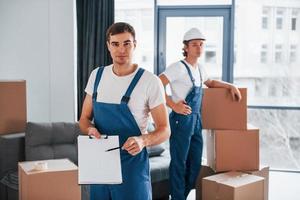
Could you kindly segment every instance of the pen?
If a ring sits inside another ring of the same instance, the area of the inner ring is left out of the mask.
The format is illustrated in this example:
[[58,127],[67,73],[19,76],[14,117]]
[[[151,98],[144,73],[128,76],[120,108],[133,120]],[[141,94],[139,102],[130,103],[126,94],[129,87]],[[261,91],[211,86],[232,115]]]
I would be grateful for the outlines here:
[[114,150],[121,149],[120,145],[119,147],[111,148],[106,150],[105,152],[113,151]]

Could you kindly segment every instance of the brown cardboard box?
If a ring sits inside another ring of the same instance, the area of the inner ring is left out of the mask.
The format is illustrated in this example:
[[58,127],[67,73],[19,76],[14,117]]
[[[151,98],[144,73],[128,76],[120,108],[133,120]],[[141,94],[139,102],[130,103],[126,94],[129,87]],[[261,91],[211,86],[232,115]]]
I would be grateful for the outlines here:
[[26,109],[26,82],[23,80],[16,80],[12,81],[4,80],[0,80],[0,134],[4,134],[24,132],[25,130],[27,118]]
[[[77,166],[67,159],[58,159],[54,160],[36,161],[23,162],[19,163],[19,200],[81,200],[81,188],[78,184],[78,170]],[[46,162],[48,166],[48,169],[39,171],[35,169],[35,162]]]
[[239,88],[242,96],[242,100],[240,102],[234,101],[229,90],[224,88],[205,88],[204,93],[202,105],[202,123],[203,129],[216,129],[220,130],[224,129],[233,130],[245,130],[247,127],[247,88]]
[[202,200],[202,179],[209,176],[216,174],[216,172],[210,167],[206,165],[202,165],[200,172],[197,179],[196,188],[196,200]]
[[259,170],[259,129],[249,126],[247,130],[212,130],[207,132],[207,155],[208,165],[212,167],[216,172],[234,171],[255,170]]
[[229,172],[215,175],[207,177],[203,179],[203,187],[202,200],[216,200],[218,199],[223,200],[263,200],[264,196],[264,178],[257,176],[243,173],[239,172]]
[[253,171],[243,171],[243,173],[245,173],[254,175],[259,176],[264,178],[264,200],[268,200],[269,183],[269,166],[261,166],[259,170]]

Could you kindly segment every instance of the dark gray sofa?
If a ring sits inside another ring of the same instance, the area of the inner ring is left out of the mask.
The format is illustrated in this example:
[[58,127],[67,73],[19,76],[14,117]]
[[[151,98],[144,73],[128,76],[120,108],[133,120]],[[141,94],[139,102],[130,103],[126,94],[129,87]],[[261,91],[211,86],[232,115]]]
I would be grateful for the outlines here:
[[[76,164],[77,164],[77,136],[81,134],[79,127],[77,123],[65,123],[61,122],[51,123],[33,123],[29,122],[27,125],[25,137],[25,142],[24,139],[24,133],[17,136],[14,134],[6,138],[1,137],[0,142],[0,179],[2,183],[0,187],[0,199],[6,200],[7,199],[12,200],[17,199],[17,189],[13,184],[9,185],[9,183],[16,179],[17,162],[25,160],[29,161],[34,160],[68,158]],[[161,148],[147,149],[151,152],[150,163],[153,199],[168,199],[169,194],[168,171],[169,162],[170,160],[168,151],[164,151],[160,156]],[[88,186],[82,186],[82,200],[89,200],[89,191]],[[6,149],[9,153],[3,153],[1,149]],[[5,155],[11,155],[8,157]],[[24,152],[24,147],[25,149],[25,155]]]

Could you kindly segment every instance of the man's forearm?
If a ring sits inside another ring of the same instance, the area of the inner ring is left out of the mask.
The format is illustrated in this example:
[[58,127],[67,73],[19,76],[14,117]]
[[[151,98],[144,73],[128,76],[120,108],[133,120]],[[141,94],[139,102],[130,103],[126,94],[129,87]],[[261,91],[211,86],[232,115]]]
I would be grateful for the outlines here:
[[79,121],[79,125],[80,129],[83,133],[88,134],[88,130],[90,127],[94,127],[94,126],[89,119],[85,119],[81,118]]
[[149,134],[144,134],[141,136],[143,140],[145,146],[152,146],[157,145],[165,141],[169,138],[170,134],[170,130],[168,126],[163,126],[159,127],[152,132],[147,133]]
[[216,80],[211,80],[207,83],[209,84],[205,84],[210,88],[225,88],[229,89],[234,85],[232,84],[227,82]]
[[171,97],[166,94],[165,96],[166,100],[166,102],[167,106],[173,110],[174,110],[175,103],[171,98]]

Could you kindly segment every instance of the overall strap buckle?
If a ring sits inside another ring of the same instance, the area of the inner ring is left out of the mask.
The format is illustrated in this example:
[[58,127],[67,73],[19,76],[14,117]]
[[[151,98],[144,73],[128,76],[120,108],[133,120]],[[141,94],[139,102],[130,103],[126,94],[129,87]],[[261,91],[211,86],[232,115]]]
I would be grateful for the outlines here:
[[126,103],[127,105],[128,101],[129,103],[130,97],[124,95],[121,100],[121,102]]

